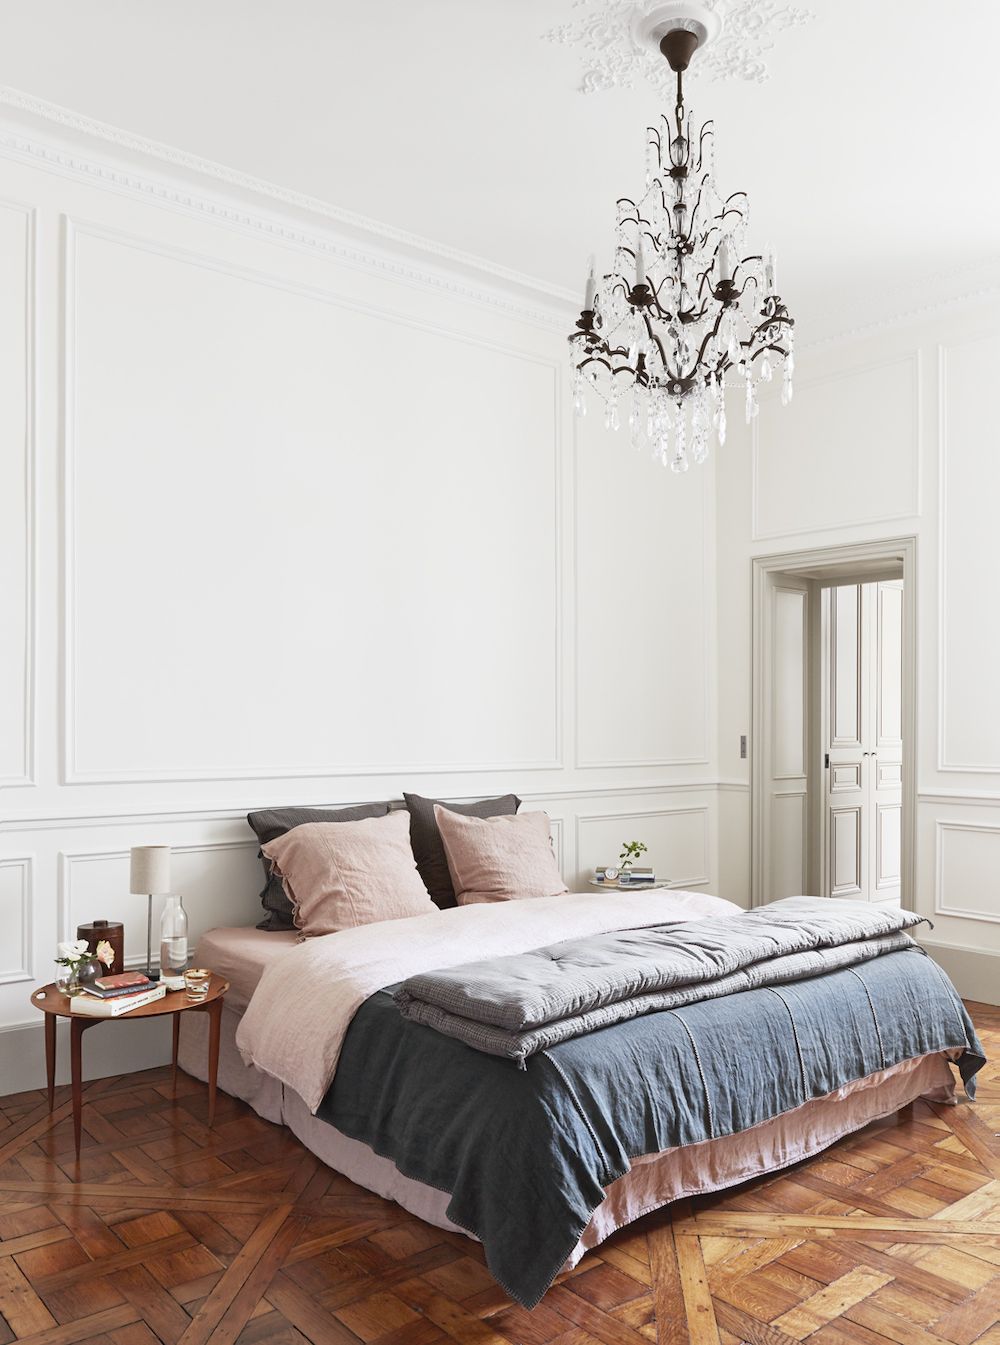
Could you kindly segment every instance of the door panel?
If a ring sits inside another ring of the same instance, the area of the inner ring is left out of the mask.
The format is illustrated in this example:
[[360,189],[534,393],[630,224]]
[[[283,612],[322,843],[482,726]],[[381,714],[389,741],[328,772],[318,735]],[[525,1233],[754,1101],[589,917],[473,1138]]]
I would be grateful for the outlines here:
[[902,698],[902,582],[885,582],[877,584],[877,651],[878,665],[876,669],[877,725],[876,747],[881,755],[883,749],[888,747],[901,748]]
[[902,581],[889,581],[867,586],[871,591],[871,624],[874,653],[872,660],[870,694],[874,710],[871,728],[870,785],[870,806],[874,821],[870,846],[872,881],[871,900],[899,904],[901,892],[902,745]]
[[861,748],[862,725],[861,648],[861,586],[845,586],[831,590],[830,607],[832,666],[831,673],[831,746]]
[[825,591],[822,598],[825,687],[823,706],[828,768],[824,773],[824,861],[821,868],[823,894],[896,904],[900,900],[902,791],[902,585],[901,580],[843,586]]
[[847,897],[860,900],[864,884],[865,852],[862,835],[862,807],[836,807],[831,814],[831,852],[832,866],[830,895],[834,897]]
[[773,656],[774,682],[772,759],[775,779],[799,779],[806,775],[806,689],[804,676],[807,630],[807,593],[777,586],[774,596],[774,639]]
[[860,584],[829,589],[823,595],[823,609],[826,628],[825,657],[828,673],[825,712],[829,767],[826,771],[826,861],[821,875],[823,895],[866,900],[868,859],[867,841],[864,829],[864,758],[862,741],[865,698],[862,671],[862,589]]

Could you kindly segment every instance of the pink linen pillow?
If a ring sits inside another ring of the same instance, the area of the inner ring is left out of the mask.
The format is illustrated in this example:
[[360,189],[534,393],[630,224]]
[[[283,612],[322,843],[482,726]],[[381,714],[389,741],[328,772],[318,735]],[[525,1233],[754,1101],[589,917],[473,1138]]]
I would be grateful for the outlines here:
[[409,838],[409,814],[403,809],[381,817],[345,822],[301,824],[263,846],[262,853],[270,860],[294,909],[294,925],[306,936],[322,935],[365,924],[432,913],[437,911],[418,874]]
[[560,875],[552,848],[548,815],[542,812],[529,812],[481,819],[458,814],[436,804],[434,811],[459,905],[563,894],[568,890]]

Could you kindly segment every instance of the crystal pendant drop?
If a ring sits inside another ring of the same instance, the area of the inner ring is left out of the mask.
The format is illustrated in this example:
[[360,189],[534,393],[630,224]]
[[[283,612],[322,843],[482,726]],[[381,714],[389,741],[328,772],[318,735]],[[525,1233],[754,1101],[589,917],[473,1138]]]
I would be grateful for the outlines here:
[[791,403],[793,396],[793,386],[791,377],[786,376],[783,380],[781,395],[781,401],[783,406],[787,406]]
[[724,446],[726,438],[726,430],[727,426],[726,421],[725,407],[723,405],[720,411],[718,422],[717,433],[718,443],[720,447]]
[[695,436],[692,446],[692,456],[695,463],[700,465],[705,461],[708,455],[708,446],[707,435],[703,430]]
[[765,382],[770,382],[773,375],[773,371],[769,356],[765,353],[760,362],[760,379]]
[[686,472],[689,468],[689,462],[685,451],[679,446],[670,462],[670,467],[672,472],[679,474]]

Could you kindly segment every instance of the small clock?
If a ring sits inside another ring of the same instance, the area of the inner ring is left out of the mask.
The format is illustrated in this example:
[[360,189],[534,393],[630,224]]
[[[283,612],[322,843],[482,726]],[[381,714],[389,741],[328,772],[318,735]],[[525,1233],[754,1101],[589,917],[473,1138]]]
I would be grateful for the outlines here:
[[621,871],[616,867],[612,866],[613,867],[606,867],[604,871],[604,877],[605,881],[612,882],[617,881]]

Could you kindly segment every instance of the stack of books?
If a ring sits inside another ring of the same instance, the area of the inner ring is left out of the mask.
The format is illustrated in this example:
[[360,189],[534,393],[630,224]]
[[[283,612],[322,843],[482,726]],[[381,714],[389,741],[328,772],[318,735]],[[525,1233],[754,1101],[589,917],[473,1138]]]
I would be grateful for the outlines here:
[[607,870],[612,866],[600,866],[595,869],[595,879],[599,882],[607,881],[622,886],[638,886],[651,884],[656,882],[655,871],[650,867],[634,867],[628,870],[618,872],[616,877],[612,879],[607,879]]
[[166,995],[167,987],[161,982],[151,981],[144,973],[133,971],[99,978],[83,987],[83,992],[70,1000],[70,1012],[97,1017],[117,1017],[157,1001]]

